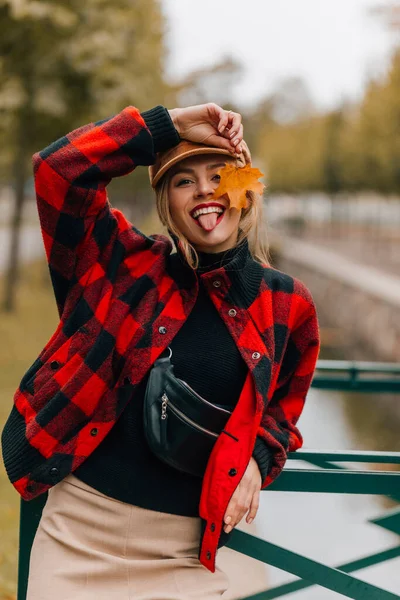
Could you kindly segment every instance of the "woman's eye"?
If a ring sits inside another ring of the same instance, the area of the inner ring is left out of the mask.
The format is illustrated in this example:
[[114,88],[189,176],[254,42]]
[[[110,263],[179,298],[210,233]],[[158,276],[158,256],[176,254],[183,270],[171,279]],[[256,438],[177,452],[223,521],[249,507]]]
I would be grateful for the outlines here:
[[217,175],[214,175],[213,180],[220,181],[221,177],[219,174],[215,174]]
[[182,185],[186,185],[191,183],[191,180],[187,179],[181,179],[183,180],[179,180],[176,185],[177,185],[177,187],[181,186]]

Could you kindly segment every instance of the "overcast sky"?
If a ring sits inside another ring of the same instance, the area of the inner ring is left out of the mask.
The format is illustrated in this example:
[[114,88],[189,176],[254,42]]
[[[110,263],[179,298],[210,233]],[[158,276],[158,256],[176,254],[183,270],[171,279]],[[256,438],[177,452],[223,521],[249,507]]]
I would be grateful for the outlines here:
[[361,94],[367,80],[384,69],[393,46],[393,35],[389,34],[382,22],[368,13],[370,7],[383,4],[382,0],[161,0],[168,22],[168,74],[173,77],[180,77],[192,69],[211,64],[228,54],[239,60],[246,70],[235,89],[235,100],[242,104],[253,103],[261,96],[274,88],[281,79],[296,75],[304,78],[316,103],[322,108],[334,106],[344,98],[357,99]]

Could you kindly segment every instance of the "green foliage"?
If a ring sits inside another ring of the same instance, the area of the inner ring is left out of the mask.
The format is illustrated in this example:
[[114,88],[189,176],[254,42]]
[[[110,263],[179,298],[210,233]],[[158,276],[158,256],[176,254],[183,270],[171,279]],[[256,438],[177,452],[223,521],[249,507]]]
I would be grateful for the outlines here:
[[358,106],[344,106],[324,114],[313,113],[301,114],[288,122],[283,122],[275,117],[276,112],[274,95],[264,99],[245,120],[246,136],[254,155],[264,163],[269,180],[270,191],[283,191],[291,193],[314,190],[323,190],[333,194],[346,190],[375,190],[382,193],[400,193],[400,49],[394,53],[389,71],[382,81],[372,81],[367,88],[364,97]]
[[97,120],[118,112],[126,105],[133,104],[143,110],[168,99],[170,91],[163,79],[164,59],[164,22],[158,0],[84,0],[0,0],[0,123],[0,132],[4,141],[0,154],[0,175],[8,178],[16,158],[29,161],[32,153],[84,122]]

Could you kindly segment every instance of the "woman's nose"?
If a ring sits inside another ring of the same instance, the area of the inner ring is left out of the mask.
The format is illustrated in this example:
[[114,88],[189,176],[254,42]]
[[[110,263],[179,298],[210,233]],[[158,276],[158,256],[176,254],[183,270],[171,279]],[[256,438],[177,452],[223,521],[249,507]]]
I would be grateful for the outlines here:
[[212,182],[208,180],[198,180],[195,193],[197,197],[202,197],[211,196],[213,195],[215,186],[213,186]]

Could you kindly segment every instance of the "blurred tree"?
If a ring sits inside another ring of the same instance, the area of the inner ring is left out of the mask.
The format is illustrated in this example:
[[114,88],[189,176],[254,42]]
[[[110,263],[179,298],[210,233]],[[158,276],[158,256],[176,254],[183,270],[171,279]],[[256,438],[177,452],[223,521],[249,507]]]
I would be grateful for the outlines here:
[[[87,0],[83,3],[78,0],[0,0],[0,85],[0,131],[4,143],[0,152],[0,173],[10,172],[15,191],[15,203],[11,226],[12,234],[3,308],[10,311],[14,308],[18,266],[19,233],[25,196],[25,185],[30,173],[30,158],[33,152],[87,120],[94,121],[119,111],[124,105],[133,104],[144,110],[154,104],[171,101],[171,93],[163,78],[165,49],[163,44],[164,22],[158,0],[112,0]],[[136,184],[141,185],[145,178],[144,174]]]
[[178,94],[180,105],[185,106],[210,102],[214,102],[222,106],[227,106],[232,107],[233,90],[242,72],[243,68],[234,58],[227,56],[217,63],[209,66],[196,69],[187,74],[184,79],[176,83],[176,89]]
[[273,100],[270,95],[268,95],[260,100],[256,105],[256,106],[243,112],[243,119],[245,138],[253,155],[257,155],[262,144],[262,139],[270,130],[276,124],[273,116],[274,104]]
[[314,181],[316,177],[315,172],[319,167],[321,145],[320,134],[320,129],[313,102],[306,84],[299,77],[292,77],[281,82],[276,91],[266,96],[250,111],[245,114],[245,135],[254,157],[265,165],[263,169],[267,176],[270,190],[294,192],[301,190],[303,186],[312,188],[319,184]]
[[344,113],[342,107],[326,115],[325,120],[325,124],[324,145],[322,155],[322,174],[323,178],[322,187],[327,193],[336,194],[343,189],[343,178],[341,158],[341,135],[344,124]]
[[345,184],[347,188],[370,189],[383,193],[400,193],[400,187],[400,49],[394,53],[389,72],[383,81],[374,81],[369,84],[361,104],[348,120],[342,146],[342,160]]
[[315,113],[315,106],[308,87],[305,81],[300,77],[289,77],[281,81],[276,90],[271,96],[270,100],[272,105],[272,116],[279,124],[292,123],[308,118]]
[[[382,80],[370,82],[362,100],[358,105],[344,104],[335,110],[320,115],[314,108],[300,82],[290,81],[275,92],[267,96],[252,110],[245,113],[245,135],[255,156],[264,163],[271,191],[279,192],[300,193],[305,191],[320,190],[333,194],[346,190],[375,190],[382,193],[400,193],[400,48],[394,52],[389,70]],[[296,106],[297,96],[293,91],[297,85],[301,102]]]

